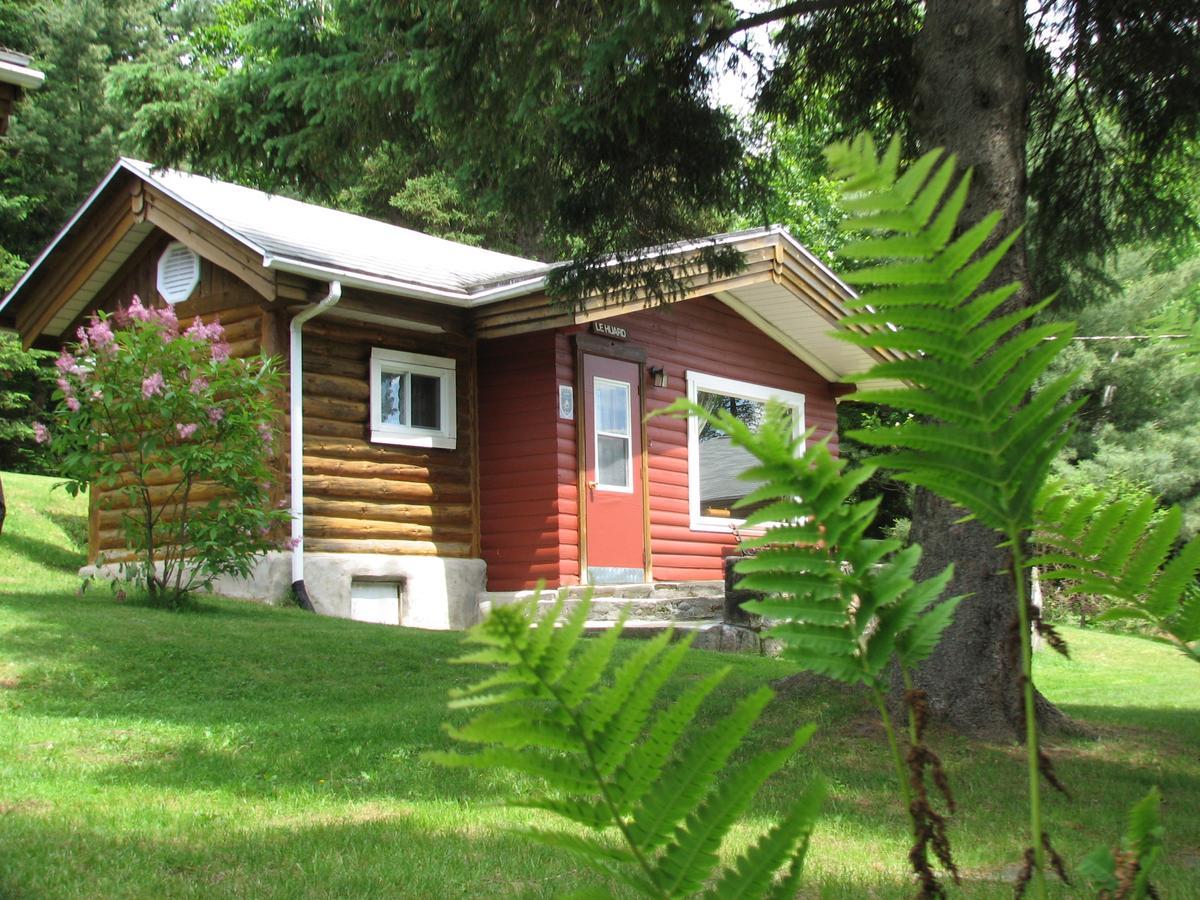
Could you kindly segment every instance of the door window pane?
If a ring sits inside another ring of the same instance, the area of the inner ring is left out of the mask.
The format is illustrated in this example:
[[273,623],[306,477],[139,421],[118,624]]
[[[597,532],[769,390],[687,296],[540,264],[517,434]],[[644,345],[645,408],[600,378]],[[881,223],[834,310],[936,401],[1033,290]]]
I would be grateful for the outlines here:
[[598,486],[616,487],[625,488],[629,487],[629,439],[625,437],[605,435],[597,435],[597,478]]
[[406,425],[405,410],[406,405],[405,392],[406,375],[402,373],[396,373],[384,371],[380,376],[380,420],[385,424]]
[[630,399],[629,385],[623,383],[607,382],[596,379],[595,387],[596,430],[601,433],[623,435],[629,435],[630,417],[629,403]]
[[411,426],[416,428],[441,429],[441,381],[439,377],[413,373],[410,377],[411,393]]

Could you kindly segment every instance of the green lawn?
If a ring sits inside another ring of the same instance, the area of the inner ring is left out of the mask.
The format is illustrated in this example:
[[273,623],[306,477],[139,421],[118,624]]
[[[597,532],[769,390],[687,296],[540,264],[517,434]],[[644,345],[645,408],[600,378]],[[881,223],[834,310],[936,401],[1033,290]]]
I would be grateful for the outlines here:
[[[488,805],[515,785],[511,779],[438,769],[421,759],[422,751],[447,745],[441,731],[446,691],[478,675],[448,662],[458,651],[458,636],[367,625],[223,600],[205,600],[201,611],[171,613],[115,603],[107,589],[76,596],[83,519],[80,505],[39,477],[4,475],[10,511],[0,547],[0,897],[264,897],[391,896],[436,897],[553,896],[598,883],[571,861],[507,833],[531,817]],[[1200,896],[1200,669],[1159,643],[1064,628],[1076,661],[1039,657],[1039,683],[1049,696],[1101,736],[1055,747],[1056,766],[1075,798],[1048,798],[1049,830],[1069,863],[1118,835],[1126,809],[1154,783],[1164,789],[1168,855],[1160,883],[1166,897]],[[779,697],[769,710],[756,743],[774,745],[798,722],[818,721],[819,735],[756,804],[746,824],[760,826],[775,817],[802,781],[818,771],[831,783],[831,794],[810,855],[808,897],[911,897],[904,867],[905,821],[891,796],[881,734],[868,710],[852,694],[832,693]],[[1009,879],[1023,845],[1023,763],[1016,749],[934,734],[961,803],[950,832],[964,876],[963,897],[1010,897]],[[783,662],[692,652],[683,672],[691,680],[732,661],[734,673],[706,718],[713,721],[745,691],[793,670]]]

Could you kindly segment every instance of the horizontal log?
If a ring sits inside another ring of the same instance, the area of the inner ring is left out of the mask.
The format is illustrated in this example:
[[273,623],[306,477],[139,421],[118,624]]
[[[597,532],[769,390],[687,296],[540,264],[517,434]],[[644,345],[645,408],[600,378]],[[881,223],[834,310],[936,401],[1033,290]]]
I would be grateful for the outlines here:
[[310,353],[307,345],[305,349],[303,363],[306,376],[310,373],[343,377],[368,386],[369,368],[367,359],[347,359],[329,355],[318,355]]
[[371,520],[389,522],[405,522],[425,524],[458,523],[470,523],[473,519],[471,506],[467,504],[441,503],[437,505],[390,503],[375,501],[334,500],[306,495],[304,504],[305,516],[322,516],[331,518]]
[[434,335],[428,332],[411,331],[372,325],[361,325],[343,320],[320,319],[311,321],[305,325],[305,333],[333,342],[365,348],[368,356],[371,347],[376,346],[427,353],[432,355],[453,356],[456,351],[462,351],[470,344],[466,337],[450,333]]
[[310,436],[344,438],[362,438],[367,432],[368,427],[366,422],[353,423],[320,418],[306,414],[304,420],[304,434],[306,439]]
[[303,411],[305,416],[314,416],[320,418],[348,422],[362,423],[366,422],[369,414],[368,404],[364,402],[337,399],[321,396],[312,396],[306,394],[303,398]]
[[471,528],[454,529],[439,525],[435,526],[420,524],[305,516],[304,527],[306,538],[314,538],[388,540],[469,542],[471,538]]
[[335,373],[313,373],[306,371],[303,378],[303,389],[306,396],[318,396],[363,401],[370,401],[370,385],[366,379],[365,369],[361,377],[346,376]]
[[379,444],[363,439],[332,439],[306,436],[304,443],[305,456],[323,457],[350,460],[355,459],[414,465],[422,465],[444,461],[448,455],[447,451],[441,450],[435,452],[425,448],[407,447],[401,445]]
[[304,473],[314,475],[334,475],[357,478],[380,478],[392,481],[426,482],[444,480],[466,480],[469,472],[469,460],[454,456],[444,457],[444,464],[435,466],[414,465],[390,461],[369,461],[306,455],[303,459]]
[[471,558],[471,543],[434,541],[400,541],[318,538],[305,541],[305,547],[308,552],[364,553],[394,555],[437,556],[452,558]]
[[400,482],[377,478],[354,478],[322,475],[312,476],[306,475],[304,479],[304,492],[329,498],[356,499],[378,499],[388,502],[399,502],[428,500],[469,501],[471,492],[469,485],[462,483],[437,484]]

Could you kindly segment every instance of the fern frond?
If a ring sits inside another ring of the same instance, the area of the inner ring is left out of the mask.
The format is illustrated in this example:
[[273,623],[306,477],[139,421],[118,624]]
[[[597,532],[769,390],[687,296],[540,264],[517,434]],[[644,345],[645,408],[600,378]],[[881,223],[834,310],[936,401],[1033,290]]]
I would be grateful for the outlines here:
[[671,838],[678,823],[700,804],[715,784],[716,776],[766,707],[773,695],[769,689],[761,688],[741,701],[719,724],[699,735],[675,766],[665,773],[656,790],[644,797],[634,811],[629,827],[630,836],[636,846],[649,850],[665,845]]
[[[794,805],[786,818],[760,838],[758,842],[737,860],[735,864],[705,896],[714,900],[740,900],[766,896],[776,872],[789,857],[804,853],[825,795],[825,788],[822,782],[813,782]],[[790,876],[781,883],[780,890],[790,889],[790,893],[780,894],[785,897],[794,897],[798,884],[798,880],[792,885]]]
[[764,782],[811,740],[815,727],[811,725],[798,731],[789,745],[776,752],[762,755],[724,779],[715,793],[678,828],[671,843],[656,861],[657,881],[665,887],[669,895],[685,895],[695,892],[710,876],[718,861],[717,855],[723,836],[745,809]]
[[[932,220],[922,194],[910,182],[924,178],[931,197],[941,197],[949,181],[941,168],[935,174],[924,157],[900,175],[891,158],[870,160],[871,142],[857,140],[827,149],[832,169],[844,182],[849,229],[887,232],[852,244],[850,256],[878,262],[845,276],[850,283],[875,289],[864,291],[856,312],[846,323],[862,331],[838,333],[840,337],[859,346],[876,347],[910,358],[882,363],[852,379],[858,382],[903,379],[910,387],[856,392],[855,399],[883,403],[927,417],[927,421],[855,438],[896,451],[875,460],[909,481],[948,496],[1007,537],[1032,527],[1035,502],[1069,419],[1064,398],[1070,379],[1031,402],[1026,397],[1064,347],[1070,325],[1027,326],[1044,303],[1002,312],[1003,306],[1020,288],[1012,283],[979,292],[1019,236],[1019,230],[996,238],[1001,214],[993,212],[956,235],[965,189],[962,181]],[[908,210],[896,206],[902,197],[910,197]]]
[[[468,654],[466,660],[503,668],[455,694],[453,704],[475,712],[470,721],[446,729],[449,737],[482,747],[473,753],[431,753],[427,757],[446,766],[506,770],[540,778],[547,788],[508,800],[509,805],[547,812],[587,832],[536,830],[529,836],[578,855],[609,876],[648,896],[682,896],[699,888],[713,874],[722,840],[757,788],[800,750],[811,729],[782,749],[752,757],[731,779],[718,780],[722,769],[774,695],[765,687],[741,702],[725,719],[684,742],[684,736],[703,702],[726,676],[727,670],[709,675],[671,702],[665,695],[667,683],[688,652],[688,641],[672,643],[669,632],[639,646],[618,664],[613,659],[623,620],[595,641],[582,639],[590,600],[583,600],[560,627],[563,597],[538,617],[536,597],[528,603],[499,607],[469,632],[467,640],[485,649]],[[764,859],[754,854],[748,864],[772,874],[783,865],[798,874],[802,852],[797,838],[781,854],[778,840],[763,842]],[[810,804],[785,820],[788,836],[807,835],[816,816]]]
[[1200,648],[1191,646],[1200,640],[1200,593],[1197,589],[1197,576],[1200,572],[1200,535],[1179,546],[1183,519],[1177,506],[1160,513],[1153,497],[1134,504],[1097,490],[1076,500],[1060,492],[1045,492],[1040,499],[1042,514],[1036,540],[1045,550],[1029,564],[1048,567],[1047,577],[1074,582],[1076,589],[1118,601],[1098,619],[1139,618],[1149,621],[1173,639],[1184,653],[1200,663]]

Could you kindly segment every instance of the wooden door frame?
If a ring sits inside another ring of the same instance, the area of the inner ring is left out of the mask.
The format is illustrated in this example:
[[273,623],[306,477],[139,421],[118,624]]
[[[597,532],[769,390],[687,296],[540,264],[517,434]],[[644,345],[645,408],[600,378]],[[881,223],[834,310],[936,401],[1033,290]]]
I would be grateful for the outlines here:
[[583,403],[585,398],[584,356],[589,355],[634,363],[638,371],[638,401],[637,418],[641,444],[640,458],[644,577],[649,581],[653,581],[650,533],[648,439],[645,419],[646,353],[644,348],[585,333],[573,334],[575,350],[576,421],[579,558],[581,584],[588,584],[588,556],[586,462],[587,427]]

